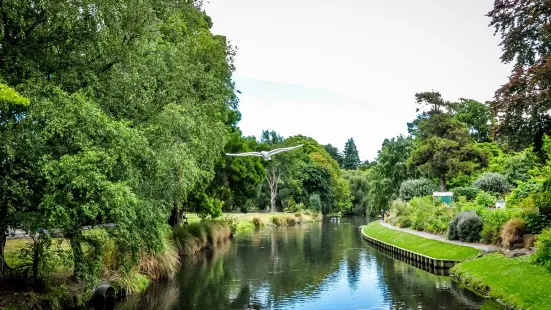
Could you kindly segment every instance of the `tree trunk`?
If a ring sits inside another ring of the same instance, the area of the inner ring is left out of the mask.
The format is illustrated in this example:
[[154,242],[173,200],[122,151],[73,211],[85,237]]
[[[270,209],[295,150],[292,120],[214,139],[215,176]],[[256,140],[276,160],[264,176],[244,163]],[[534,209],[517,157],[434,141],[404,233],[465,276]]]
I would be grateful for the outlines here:
[[442,192],[446,192],[447,191],[446,180],[445,176],[446,175],[442,174],[440,176],[440,188]]
[[271,212],[276,212],[276,203],[277,191],[279,176],[275,169],[271,169],[266,177],[266,179],[269,185],[270,189],[270,198]]
[[179,226],[181,222],[182,214],[181,209],[180,211],[179,205],[178,203],[174,203],[171,215],[169,219],[169,225],[174,228]]
[[0,279],[4,274],[4,273],[8,266],[7,265],[4,258],[5,246],[7,238],[6,230],[4,229],[0,229]]
[[270,200],[271,208],[271,212],[276,212],[276,204],[277,188],[277,184],[274,189],[271,189],[271,196]]

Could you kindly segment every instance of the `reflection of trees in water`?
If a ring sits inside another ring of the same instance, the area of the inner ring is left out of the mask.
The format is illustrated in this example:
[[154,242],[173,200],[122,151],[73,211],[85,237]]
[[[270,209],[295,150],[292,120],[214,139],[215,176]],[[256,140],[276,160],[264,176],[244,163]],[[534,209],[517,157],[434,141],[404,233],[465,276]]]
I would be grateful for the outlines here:
[[[146,295],[158,295],[147,297],[151,302],[142,302],[138,308],[149,309],[240,309],[251,300],[257,310],[260,303],[263,308],[272,308],[295,304],[299,301],[312,300],[332,287],[344,273],[350,290],[359,290],[360,280],[366,271],[375,270],[378,275],[379,289],[390,303],[399,308],[415,308],[420,305],[432,308],[446,307],[451,309],[464,308],[474,299],[477,306],[480,300],[467,295],[461,289],[456,293],[448,278],[437,278],[386,256],[365,246],[358,233],[357,222],[353,225],[344,220],[339,223],[333,223],[328,221],[285,229],[266,229],[247,238],[237,238],[210,252],[184,260],[181,270],[173,284],[176,290],[169,287],[165,293],[160,286]],[[154,301],[166,298],[166,305]],[[437,282],[440,289],[434,289]]]
[[403,262],[394,259],[380,252],[375,252],[374,259],[377,260],[377,270],[378,278],[380,278],[379,287],[384,293],[385,299],[391,301],[392,307],[414,309],[412,308],[443,309],[480,309],[485,302],[490,302],[470,291],[459,288],[449,277],[437,276],[409,265]]

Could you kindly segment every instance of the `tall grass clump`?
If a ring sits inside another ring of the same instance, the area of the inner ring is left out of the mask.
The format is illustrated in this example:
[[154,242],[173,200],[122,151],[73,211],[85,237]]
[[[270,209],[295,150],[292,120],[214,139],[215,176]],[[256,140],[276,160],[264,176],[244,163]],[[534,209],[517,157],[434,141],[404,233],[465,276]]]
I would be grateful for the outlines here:
[[503,226],[500,235],[502,241],[502,245],[508,249],[512,249],[515,245],[523,243],[523,237],[525,230],[525,223],[523,219],[519,218],[515,218],[506,222]]
[[297,218],[293,215],[291,215],[286,217],[286,224],[289,226],[293,226],[297,224]]
[[164,251],[160,253],[154,254],[150,254],[142,255],[139,266],[140,270],[140,273],[147,275],[150,278],[155,280],[158,279],[169,279],[174,277],[178,270],[180,265],[180,257],[174,245],[169,243]]
[[262,220],[259,216],[254,216],[252,219],[252,224],[254,225],[255,229],[258,229],[265,225],[264,224]]
[[285,219],[281,216],[274,216],[270,218],[270,222],[274,225],[278,227],[283,226],[287,223],[286,222]]
[[217,245],[221,242],[231,237],[232,233],[231,227],[225,221],[210,221],[206,222],[193,223],[186,226],[178,227],[173,230],[173,236],[174,244],[179,254],[185,256],[194,254],[202,249],[215,247]]

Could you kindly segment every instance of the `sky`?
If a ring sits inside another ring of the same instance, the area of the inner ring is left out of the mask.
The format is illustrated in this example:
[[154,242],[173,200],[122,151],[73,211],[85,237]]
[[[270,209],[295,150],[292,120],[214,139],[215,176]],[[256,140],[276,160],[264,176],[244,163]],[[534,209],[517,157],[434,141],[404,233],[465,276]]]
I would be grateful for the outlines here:
[[330,143],[342,150],[346,141],[352,136],[363,160],[373,160],[385,139],[407,133],[407,123],[416,117],[415,92],[438,90],[446,100],[469,98],[484,102],[492,99],[495,91],[507,81],[511,65],[501,63],[500,36],[494,36],[494,29],[489,27],[490,19],[485,16],[493,7],[493,0],[276,0],[207,0],[203,7],[214,22],[212,32],[225,36],[237,49],[234,77],[237,89],[241,91],[239,109],[243,116],[239,126],[244,134],[259,137],[263,129],[274,130],[285,137],[300,134],[309,136],[323,144]]

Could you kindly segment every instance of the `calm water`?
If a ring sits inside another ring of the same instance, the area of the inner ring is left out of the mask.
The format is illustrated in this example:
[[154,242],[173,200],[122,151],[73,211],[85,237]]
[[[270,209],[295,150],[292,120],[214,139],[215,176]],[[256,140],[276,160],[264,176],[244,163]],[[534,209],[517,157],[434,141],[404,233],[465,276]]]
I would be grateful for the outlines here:
[[365,218],[346,218],[337,223],[327,219],[320,223],[310,224],[284,229],[267,229],[233,239],[213,251],[185,260],[175,281],[153,284],[143,296],[127,302],[119,308],[132,309],[242,309],[249,301],[255,309],[505,309],[497,304],[460,287],[448,277],[436,276],[394,259],[372,248],[361,239],[358,226],[366,223]]

